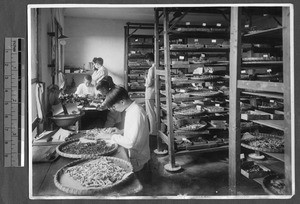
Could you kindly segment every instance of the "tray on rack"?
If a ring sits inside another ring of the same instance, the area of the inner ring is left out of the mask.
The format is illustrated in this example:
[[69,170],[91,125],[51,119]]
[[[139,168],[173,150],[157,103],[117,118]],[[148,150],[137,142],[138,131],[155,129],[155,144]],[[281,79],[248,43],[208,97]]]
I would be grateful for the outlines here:
[[193,96],[202,97],[212,97],[217,96],[222,93],[218,92],[219,91],[200,91],[198,92],[189,92],[189,95]]
[[201,75],[199,76],[195,76],[191,77],[191,80],[208,81],[212,81],[222,79],[222,76],[220,75]]
[[187,107],[189,108],[184,108],[178,109],[174,111],[174,115],[177,116],[175,115],[182,116],[197,116],[201,115],[205,113],[205,110],[203,109],[199,110],[194,107]]
[[207,106],[203,108],[209,113],[223,113],[228,112],[224,107],[214,106]]
[[253,161],[248,161],[243,163],[242,163],[241,167],[241,171],[242,175],[243,175],[247,178],[252,179],[257,178],[261,178],[266,176],[270,174],[271,170],[267,168],[262,165],[259,165]]
[[267,134],[259,133],[257,134],[253,134],[254,137],[252,137],[245,139],[242,140],[241,145],[242,146],[246,148],[251,149],[257,151],[267,152],[274,153],[280,153],[284,152],[284,138],[280,136]]
[[283,108],[283,106],[279,105],[268,106],[264,105],[260,105],[256,108],[259,110],[269,112],[274,112],[275,110],[279,110]]
[[110,155],[117,151],[118,147],[119,146],[115,143],[111,143],[110,141],[107,141],[100,139],[95,142],[87,143],[82,143],[81,144],[80,139],[75,139],[66,142],[57,146],[56,151],[59,155],[68,158],[78,159],[91,158],[96,158],[100,156],[106,155]]
[[133,174],[133,169],[131,164],[125,160],[113,157],[100,157],[93,160],[84,159],[75,161],[70,163],[58,170],[54,177],[54,182],[56,187],[62,191],[70,194],[79,195],[92,195],[97,193],[106,192],[115,189],[118,185],[124,184],[132,178]]
[[182,131],[198,131],[204,129],[207,125],[208,124],[204,121],[201,121],[201,122],[189,124],[186,125],[178,128],[179,129],[174,132],[179,131],[179,132]]
[[262,185],[265,192],[271,195],[284,195],[285,193],[285,186],[284,179],[285,179],[284,175],[280,174],[275,174],[267,176],[266,176],[263,181],[263,185]]
[[179,150],[189,150],[206,149],[216,147],[218,146],[217,142],[211,142],[213,141],[208,142],[207,140],[200,138],[200,139],[196,141],[192,141],[189,139],[183,138],[180,140],[176,141],[176,149]]

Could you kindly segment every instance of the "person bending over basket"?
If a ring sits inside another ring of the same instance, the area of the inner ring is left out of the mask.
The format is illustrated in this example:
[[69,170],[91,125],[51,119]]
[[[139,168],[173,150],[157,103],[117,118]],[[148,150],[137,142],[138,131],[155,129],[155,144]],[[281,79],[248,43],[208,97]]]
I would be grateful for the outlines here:
[[131,163],[133,167],[133,172],[138,172],[142,170],[144,166],[150,159],[149,134],[149,124],[146,112],[144,110],[141,106],[134,101],[129,98],[128,93],[124,88],[119,86],[116,86],[107,93],[106,98],[104,102],[106,106],[110,109],[120,112],[126,111],[125,112],[124,130],[123,134],[113,134],[111,138],[112,141],[122,146],[128,150],[128,155]]

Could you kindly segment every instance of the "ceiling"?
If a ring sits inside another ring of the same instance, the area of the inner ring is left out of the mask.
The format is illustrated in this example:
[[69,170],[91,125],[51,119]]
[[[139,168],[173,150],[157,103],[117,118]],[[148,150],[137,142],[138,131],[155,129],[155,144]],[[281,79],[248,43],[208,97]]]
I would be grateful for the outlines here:
[[[106,19],[113,20],[120,20],[130,22],[135,22],[154,23],[154,7],[137,7],[133,8],[127,7],[119,8],[113,7],[115,8],[65,8],[64,13],[65,17],[88,18]],[[190,14],[185,17],[181,22],[197,22],[214,23],[218,22],[221,23],[225,21],[225,19],[222,15],[208,14],[203,14],[199,15],[199,14]],[[169,17],[172,18],[172,16]]]
[[104,19],[117,20],[134,21],[153,22],[154,20],[154,9],[152,8],[65,8],[64,13],[66,17],[92,18]]

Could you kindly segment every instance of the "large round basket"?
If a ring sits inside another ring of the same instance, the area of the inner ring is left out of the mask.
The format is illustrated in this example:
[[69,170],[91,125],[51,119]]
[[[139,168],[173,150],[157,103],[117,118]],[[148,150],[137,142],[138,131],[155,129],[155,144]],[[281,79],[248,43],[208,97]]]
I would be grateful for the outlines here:
[[[62,191],[70,194],[77,195],[93,195],[98,193],[102,193],[114,190],[116,188],[121,185],[125,184],[132,178],[133,174],[133,168],[131,164],[125,160],[113,157],[99,157],[99,158],[92,160],[84,159],[75,161],[68,164],[57,171],[54,177],[54,182],[56,187]],[[101,187],[85,187],[80,184],[80,182],[75,180],[71,177],[69,175],[66,171],[69,167],[71,167],[89,162],[94,162],[92,161],[98,162],[96,161],[103,158],[107,158],[106,159],[111,161],[115,164],[124,169],[126,172],[122,179],[114,183],[114,184]]]
[[63,143],[58,146],[57,145],[56,151],[60,156],[68,158],[77,159],[89,159],[96,158],[100,156],[110,155],[116,152],[118,148],[118,144],[114,143],[111,144],[107,143],[107,144],[111,146],[110,150],[109,151],[95,154],[75,154],[67,153],[62,151],[63,147],[67,146],[68,145],[79,141],[79,139],[75,139]]
[[276,149],[266,148],[256,147],[249,145],[249,141],[250,142],[260,139],[259,138],[263,139],[261,138],[269,139],[267,138],[274,139],[274,138],[277,139],[282,140],[283,138],[283,137],[275,135],[265,134],[259,133],[254,135],[257,137],[253,138],[242,140],[241,146],[245,147],[245,148],[257,151],[265,152],[276,153],[280,153],[284,152],[284,147]]
[[274,174],[266,176],[263,180],[263,184],[262,186],[266,193],[268,193],[270,195],[284,195],[284,192],[276,191],[275,188],[271,185],[270,181],[273,179],[284,179],[284,175],[280,174],[280,175],[277,174]]

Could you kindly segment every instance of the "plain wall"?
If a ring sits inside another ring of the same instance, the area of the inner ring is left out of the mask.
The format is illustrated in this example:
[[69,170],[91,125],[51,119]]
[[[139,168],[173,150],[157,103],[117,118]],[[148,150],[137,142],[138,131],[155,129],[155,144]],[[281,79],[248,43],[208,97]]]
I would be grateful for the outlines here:
[[113,79],[116,84],[124,85],[124,26],[126,25],[126,21],[105,20],[88,18],[81,18],[65,17],[65,28],[64,32],[69,38],[65,47],[65,65],[73,67],[88,67],[89,62],[91,62],[94,57],[102,57],[104,60],[104,65],[108,70]]

